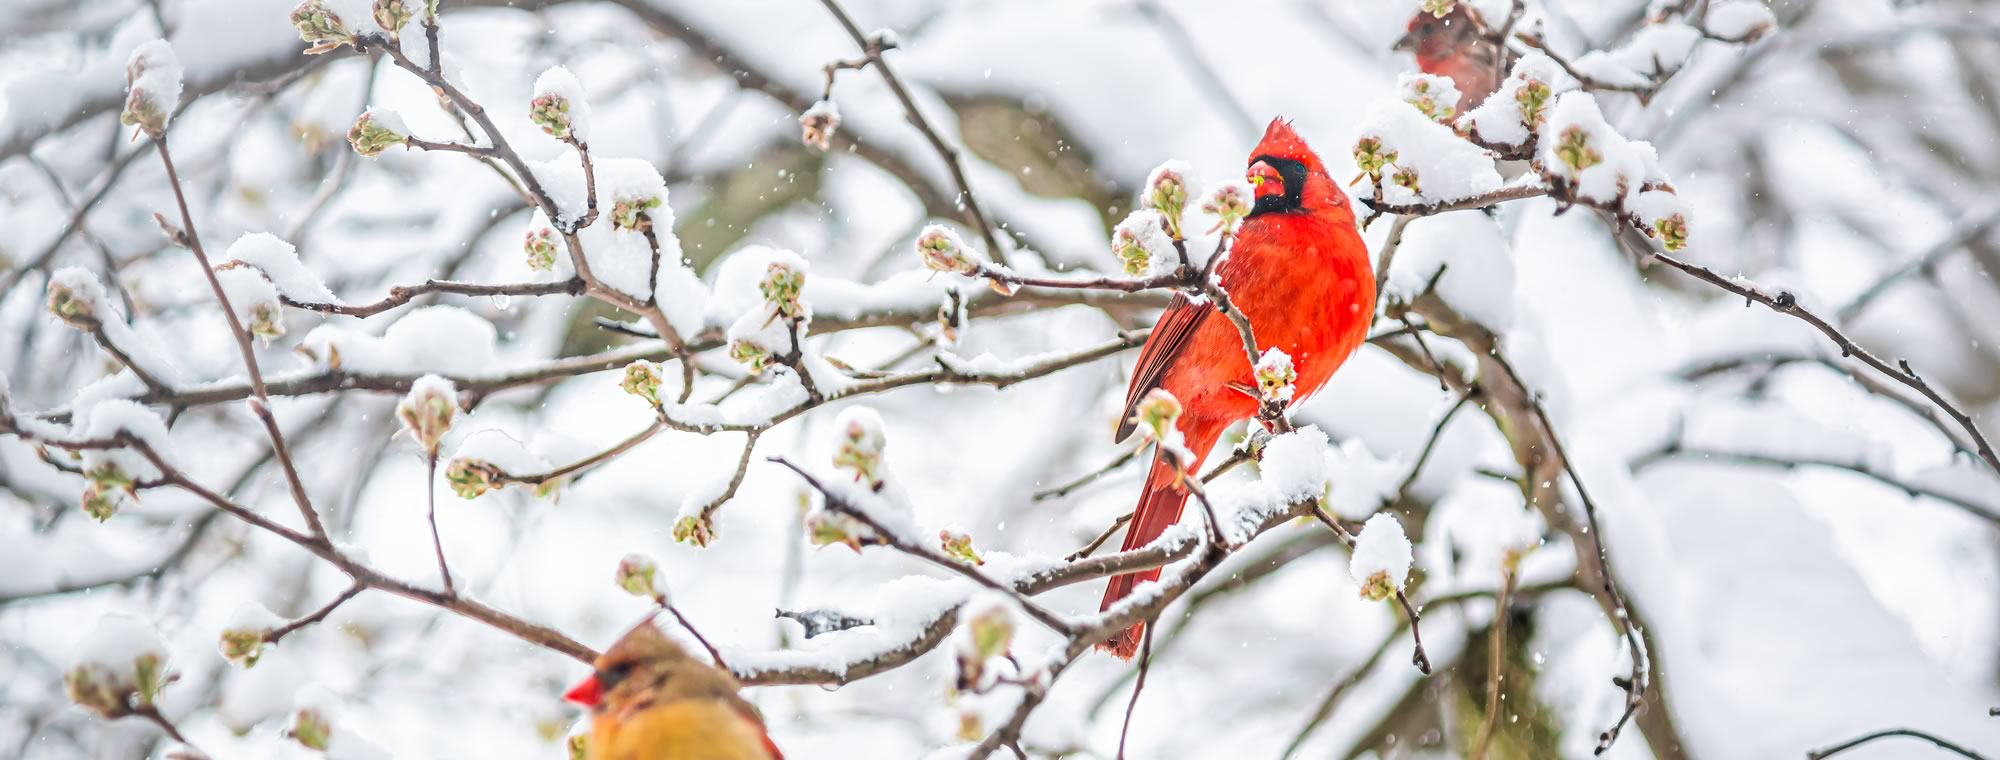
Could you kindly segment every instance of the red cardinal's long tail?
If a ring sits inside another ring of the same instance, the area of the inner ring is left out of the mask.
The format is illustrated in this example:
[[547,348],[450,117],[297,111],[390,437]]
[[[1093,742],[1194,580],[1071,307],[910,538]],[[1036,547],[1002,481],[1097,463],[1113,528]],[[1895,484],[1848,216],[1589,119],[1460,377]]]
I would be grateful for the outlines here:
[[[1175,468],[1164,451],[1158,451],[1155,455],[1142,497],[1127,528],[1121,551],[1128,551],[1148,545],[1180,520],[1189,492],[1177,482]],[[1108,609],[1131,593],[1136,584],[1159,578],[1162,570],[1155,569],[1111,577],[1100,610]],[[1186,445],[1194,453],[1197,464],[1204,459],[1227,425],[1206,425],[1197,420],[1183,430]],[[1145,627],[1142,621],[1100,643],[1097,647],[1129,661],[1138,653]]]

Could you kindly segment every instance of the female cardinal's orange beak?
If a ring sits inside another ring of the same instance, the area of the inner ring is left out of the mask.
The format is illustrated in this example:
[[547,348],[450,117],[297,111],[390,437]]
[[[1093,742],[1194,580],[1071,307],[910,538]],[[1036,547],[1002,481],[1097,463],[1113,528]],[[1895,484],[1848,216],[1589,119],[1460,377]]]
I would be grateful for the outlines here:
[[592,674],[574,686],[564,694],[564,700],[588,708],[595,708],[600,704],[602,697],[600,685],[596,675]]
[[1253,187],[1253,198],[1284,195],[1286,188],[1282,177],[1277,170],[1264,161],[1258,161],[1249,167],[1245,180]]

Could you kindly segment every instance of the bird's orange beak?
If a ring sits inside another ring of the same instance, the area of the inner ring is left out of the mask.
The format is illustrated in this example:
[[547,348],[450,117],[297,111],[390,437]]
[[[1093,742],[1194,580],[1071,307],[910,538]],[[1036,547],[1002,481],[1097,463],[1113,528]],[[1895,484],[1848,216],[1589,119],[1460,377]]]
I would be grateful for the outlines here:
[[600,704],[602,697],[601,688],[598,680],[594,673],[572,687],[569,691],[564,694],[564,700],[588,708],[595,708]]
[[1250,166],[1246,175],[1246,180],[1253,189],[1253,198],[1282,195],[1287,191],[1282,177],[1276,169],[1263,161],[1258,161]]

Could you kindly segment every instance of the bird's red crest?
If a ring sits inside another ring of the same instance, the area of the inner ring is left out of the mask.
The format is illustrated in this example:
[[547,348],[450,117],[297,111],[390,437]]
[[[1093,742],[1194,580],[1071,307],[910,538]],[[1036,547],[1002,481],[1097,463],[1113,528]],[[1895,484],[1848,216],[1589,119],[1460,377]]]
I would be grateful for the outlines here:
[[1325,173],[1319,158],[1283,117],[1277,117],[1272,120],[1261,140],[1251,154],[1253,163],[1258,156],[1270,156],[1298,161],[1305,165],[1310,173]]

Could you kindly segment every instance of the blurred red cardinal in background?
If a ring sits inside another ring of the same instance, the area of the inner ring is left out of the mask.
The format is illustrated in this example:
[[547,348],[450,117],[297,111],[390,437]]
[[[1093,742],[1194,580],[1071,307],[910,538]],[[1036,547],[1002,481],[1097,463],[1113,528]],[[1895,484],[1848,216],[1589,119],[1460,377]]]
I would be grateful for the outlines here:
[[[1276,347],[1291,356],[1296,373],[1294,402],[1300,402],[1318,390],[1364,340],[1373,313],[1375,290],[1369,257],[1350,204],[1314,152],[1283,119],[1274,119],[1249,159],[1248,180],[1254,189],[1254,206],[1237,233],[1228,257],[1215,271],[1223,287],[1250,320],[1261,351]],[[1156,387],[1172,393],[1184,407],[1177,426],[1198,464],[1229,426],[1259,410],[1253,369],[1236,328],[1211,304],[1176,295],[1153,329],[1138,359],[1116,436],[1122,441],[1137,427],[1131,417],[1138,402]],[[1189,492],[1180,483],[1170,454],[1158,450],[1123,543],[1124,551],[1147,545],[1179,520]],[[1160,577],[1159,569],[1113,577],[1102,602],[1105,610],[1131,593],[1135,584]],[[1099,645],[1127,660],[1137,652],[1145,625],[1141,622]]]
[[1457,110],[1461,114],[1476,107],[1498,88],[1507,73],[1502,62],[1503,48],[1479,32],[1484,27],[1469,3],[1461,2],[1442,18],[1421,11],[1409,22],[1407,34],[1396,43],[1395,49],[1413,52],[1421,72],[1451,78],[1461,95]]
[[595,672],[572,688],[564,699],[590,709],[593,723],[585,754],[588,760],[783,760],[783,756],[767,734],[761,718],[753,705],[738,695],[740,685],[729,673],[696,659],[648,621],[639,624],[595,660]]

